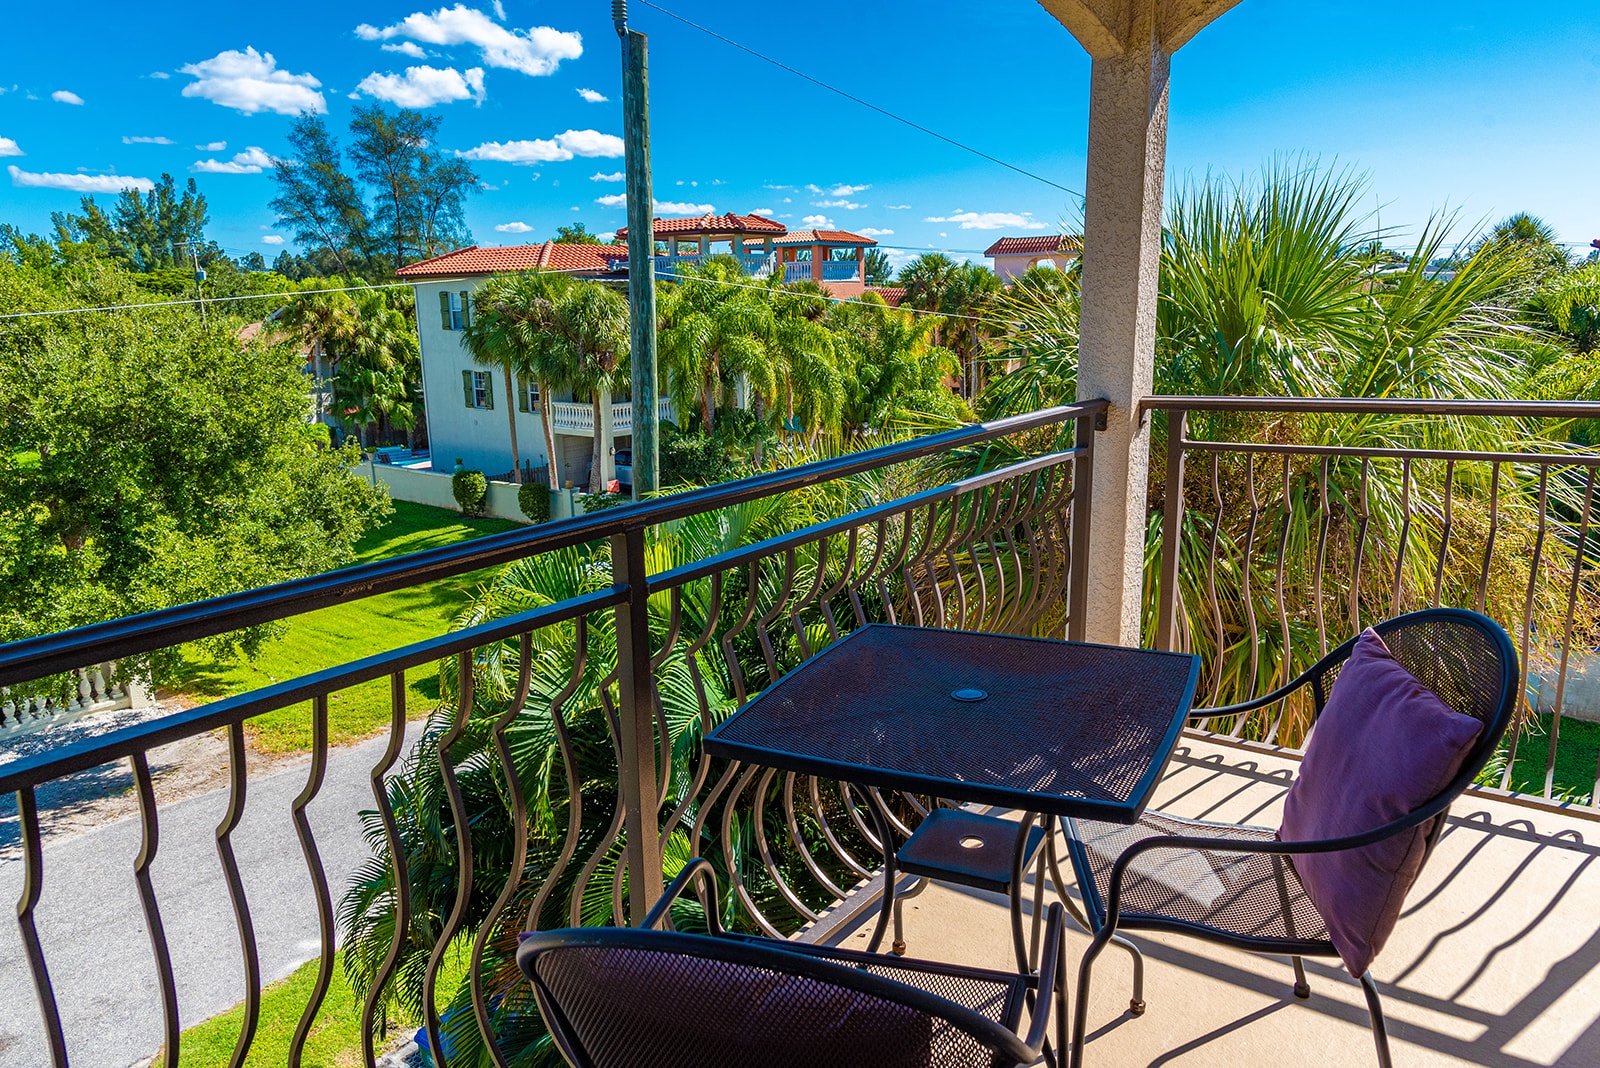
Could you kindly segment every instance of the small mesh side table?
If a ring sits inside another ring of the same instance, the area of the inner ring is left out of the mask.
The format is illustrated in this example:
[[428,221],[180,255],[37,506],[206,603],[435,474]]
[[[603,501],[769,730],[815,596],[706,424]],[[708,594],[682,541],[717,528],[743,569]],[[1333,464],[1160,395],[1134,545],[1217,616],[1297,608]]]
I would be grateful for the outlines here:
[[[858,784],[1028,812],[1019,843],[1037,815],[1134,823],[1144,809],[1181,732],[1199,680],[1199,658],[1186,654],[974,632],[877,624],[865,626],[802,663],[705,736],[705,751],[721,757]],[[873,806],[885,847],[885,899],[872,945],[880,943],[894,899],[894,852],[883,815]]]

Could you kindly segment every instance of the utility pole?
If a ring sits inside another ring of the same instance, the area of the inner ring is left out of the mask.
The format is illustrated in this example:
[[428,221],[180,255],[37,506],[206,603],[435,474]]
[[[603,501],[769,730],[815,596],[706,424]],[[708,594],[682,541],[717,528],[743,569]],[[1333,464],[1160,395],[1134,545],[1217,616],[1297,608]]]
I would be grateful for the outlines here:
[[621,42],[623,66],[623,99],[628,238],[632,420],[632,494],[635,501],[658,489],[658,402],[659,390],[657,361],[653,217],[649,140],[647,35],[627,28],[627,0],[612,0],[613,19]]

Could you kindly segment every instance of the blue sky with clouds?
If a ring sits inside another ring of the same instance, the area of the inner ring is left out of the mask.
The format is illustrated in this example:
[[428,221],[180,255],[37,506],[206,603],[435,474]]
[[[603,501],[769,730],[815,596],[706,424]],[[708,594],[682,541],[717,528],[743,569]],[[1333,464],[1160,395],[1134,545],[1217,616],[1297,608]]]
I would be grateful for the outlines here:
[[[422,107],[442,116],[441,144],[473,160],[485,186],[468,204],[468,221],[480,245],[538,241],[572,220],[604,232],[621,225],[620,60],[608,0],[428,2],[94,3],[63,8],[36,3],[11,6],[0,61],[0,218],[44,232],[52,211],[75,208],[79,196],[171,174],[196,178],[212,204],[212,236],[235,253],[290,247],[268,208],[270,162],[298,110],[324,111],[337,131],[358,101]],[[1168,191],[1209,174],[1249,175],[1275,156],[1298,153],[1366,173],[1369,203],[1399,245],[1435,212],[1457,211],[1462,230],[1522,209],[1542,216],[1575,245],[1600,236],[1600,24],[1591,0],[1538,3],[1244,0],[1173,58]],[[1002,234],[1043,233],[1073,224],[1079,209],[1074,195],[965,153],[840,98],[634,2],[633,25],[650,33],[655,191],[662,212],[762,211],[794,227],[825,224],[874,235],[901,260],[926,247],[978,251]],[[663,6],[871,101],[1075,191],[1083,186],[1089,62],[1072,38],[1033,0],[891,2],[837,6],[670,0]]]

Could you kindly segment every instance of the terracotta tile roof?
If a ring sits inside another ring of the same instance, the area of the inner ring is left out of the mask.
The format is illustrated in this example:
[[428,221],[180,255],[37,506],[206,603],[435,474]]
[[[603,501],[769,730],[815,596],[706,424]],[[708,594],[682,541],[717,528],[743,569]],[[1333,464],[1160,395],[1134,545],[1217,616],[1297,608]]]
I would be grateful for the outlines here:
[[1032,254],[1059,252],[1081,252],[1081,237],[1074,235],[1047,235],[1030,237],[1002,237],[992,244],[985,252],[985,256]]
[[627,259],[627,249],[623,246],[547,242],[531,245],[491,247],[473,246],[404,266],[395,273],[404,280],[475,275],[542,269],[573,271],[607,271],[613,261]]
[[876,294],[883,299],[889,307],[899,307],[907,292],[906,287],[888,286],[865,286],[865,292]]
[[[784,225],[762,216],[731,213],[714,215],[708,214],[696,217],[665,218],[657,217],[653,220],[653,232],[656,237],[672,235],[684,236],[697,234],[728,235],[744,233],[771,234],[787,233],[787,229]],[[615,232],[618,240],[626,240],[627,231],[625,227]]]
[[774,241],[775,245],[785,246],[792,245],[826,244],[843,245],[876,246],[876,242],[871,238],[848,231],[836,230],[804,229],[790,232],[784,237]]

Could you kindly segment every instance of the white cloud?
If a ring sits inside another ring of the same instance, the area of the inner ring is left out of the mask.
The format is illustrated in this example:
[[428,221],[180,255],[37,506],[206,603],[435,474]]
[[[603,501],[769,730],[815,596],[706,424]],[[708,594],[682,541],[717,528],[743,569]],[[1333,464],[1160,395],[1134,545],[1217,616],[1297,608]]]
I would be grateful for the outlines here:
[[519,234],[531,232],[533,227],[521,221],[515,221],[507,223],[494,225],[494,231],[502,233],[514,233]]
[[426,58],[427,53],[421,46],[412,41],[405,41],[398,43],[386,43],[381,46],[382,51],[395,53],[418,59]]
[[484,98],[484,71],[476,67],[461,72],[451,67],[439,69],[427,65],[407,67],[403,75],[371,73],[357,85],[358,91],[401,107],[420,108],[471,98],[481,103]]
[[503,142],[487,142],[467,151],[457,153],[461,158],[519,163],[545,162],[570,160],[576,156],[616,158],[624,154],[622,138],[590,129],[586,130],[568,130],[552,138]]
[[21,156],[25,154],[20,148],[17,142],[13,139],[5,137],[0,137],[0,157],[17,156]]
[[1049,224],[1036,221],[1030,213],[984,212],[958,211],[948,216],[940,217],[927,217],[923,221],[934,223],[955,223],[965,230],[976,229],[983,230],[1006,229],[1048,229]]
[[507,16],[503,5],[502,0],[493,0],[492,7],[496,18],[501,21],[505,21]]
[[595,235],[600,243],[609,243],[613,241],[615,237],[615,231],[603,231]]
[[894,204],[892,205],[885,205],[885,208],[889,210],[909,210],[912,206],[908,204]]
[[863,184],[855,185],[841,184],[835,186],[828,190],[828,195],[832,197],[848,197],[867,190],[871,188],[870,184]]
[[835,228],[834,221],[824,215],[818,214],[803,216],[801,221],[807,228],[822,229],[831,229]]
[[221,161],[213,159],[198,161],[189,168],[197,173],[225,174],[234,175],[257,174],[273,166],[272,158],[258,146],[249,146],[245,151],[238,153],[229,161]]
[[607,97],[601,93],[590,88],[579,88],[577,91],[581,98],[588,103],[603,103],[608,101]]
[[[653,200],[653,211],[660,214],[673,215],[703,215],[712,213],[715,209],[712,204],[698,204],[685,202]],[[626,194],[619,193],[596,198],[595,203],[605,207],[615,208],[624,207],[627,202]]]
[[83,193],[115,193],[127,189],[135,189],[145,193],[154,189],[154,182],[148,178],[113,175],[96,175],[69,173],[26,172],[12,164],[7,170],[15,187],[57,189]]
[[859,202],[854,202],[844,199],[833,199],[813,202],[814,206],[828,208],[841,208],[847,210],[855,210],[865,206],[865,205]]
[[895,231],[891,229],[882,229],[869,227],[860,229],[858,233],[864,236],[874,237],[885,236],[892,236]]
[[750,214],[761,216],[770,217],[774,215],[774,209],[767,207],[755,208]]
[[791,185],[773,184],[765,184],[762,188],[775,191],[791,190],[795,187]]
[[198,79],[181,90],[184,97],[198,97],[250,114],[266,111],[287,115],[309,112],[319,114],[326,112],[326,100],[318,90],[322,83],[309,73],[296,75],[278,68],[272,53],[259,53],[251,46],[244,51],[226,50],[212,58],[180,68],[181,72]]
[[126,145],[145,144],[168,146],[175,144],[173,140],[164,136],[123,136],[122,143]]
[[395,24],[381,29],[367,24],[359,25],[354,32],[363,39],[371,41],[404,38],[440,46],[467,44],[479,47],[482,60],[487,66],[516,70],[532,76],[553,74],[562,60],[578,58],[582,53],[581,34],[541,26],[522,31],[508,29],[495,23],[488,15],[459,3],[450,8],[441,8],[430,15],[418,11]]
[[262,244],[273,246],[280,246],[284,244],[285,240],[282,236],[274,234],[268,234],[261,237]]
[[215,141],[202,144],[196,145],[197,150],[208,152],[218,152],[226,150],[227,146],[227,141]]
[[158,80],[168,80],[170,77],[170,73],[163,71],[154,71],[147,77]]
[[51,100],[61,103],[78,106],[82,106],[85,102],[80,96],[73,92],[66,90],[58,90],[51,93]]
[[599,182],[615,182],[624,180],[625,174],[621,170],[610,174],[598,172],[592,176],[589,180]]

